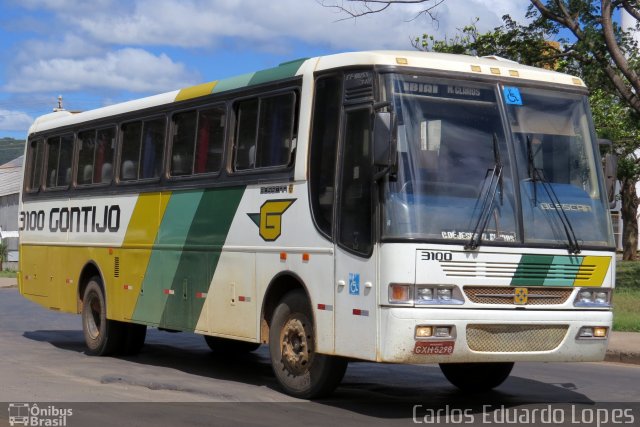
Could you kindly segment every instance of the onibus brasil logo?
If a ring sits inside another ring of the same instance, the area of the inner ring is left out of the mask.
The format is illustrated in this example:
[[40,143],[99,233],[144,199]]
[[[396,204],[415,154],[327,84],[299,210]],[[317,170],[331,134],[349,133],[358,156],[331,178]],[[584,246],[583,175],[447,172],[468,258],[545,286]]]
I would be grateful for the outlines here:
[[39,426],[62,427],[67,425],[67,419],[73,415],[73,410],[68,408],[59,408],[53,405],[48,405],[45,407],[40,407],[36,404],[22,403],[9,403],[8,409],[9,415],[9,424],[12,426],[20,425],[32,427],[33,426]]
[[259,234],[264,241],[274,241],[279,238],[282,232],[282,216],[287,209],[294,203],[296,199],[278,199],[266,201],[261,207],[259,213],[249,213],[247,214],[251,219],[259,228]]

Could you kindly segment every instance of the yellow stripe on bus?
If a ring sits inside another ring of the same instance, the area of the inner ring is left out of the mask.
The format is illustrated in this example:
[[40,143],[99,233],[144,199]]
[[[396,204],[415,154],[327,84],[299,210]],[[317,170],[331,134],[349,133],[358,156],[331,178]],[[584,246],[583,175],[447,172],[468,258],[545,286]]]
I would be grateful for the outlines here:
[[178,94],[175,99],[176,102],[195,98],[211,94],[213,90],[217,83],[217,81],[212,81],[214,82],[210,82],[197,85],[182,89]]
[[160,192],[140,194],[138,198],[121,248],[115,251],[114,256],[118,257],[119,273],[112,281],[111,292],[107,292],[109,313],[110,317],[119,320],[126,320],[131,319],[141,288],[154,244],[156,240],[160,224],[171,196],[170,192],[161,193]]
[[609,267],[611,258],[606,256],[585,256],[583,259],[574,282],[573,286],[602,286]]

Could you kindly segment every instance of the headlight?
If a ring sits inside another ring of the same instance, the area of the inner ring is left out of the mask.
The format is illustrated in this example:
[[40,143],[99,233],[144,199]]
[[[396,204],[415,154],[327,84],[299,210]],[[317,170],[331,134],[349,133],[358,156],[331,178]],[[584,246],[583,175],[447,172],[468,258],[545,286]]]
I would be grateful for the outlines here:
[[574,302],[574,306],[579,307],[610,307],[611,303],[611,289],[607,288],[589,289],[581,288],[578,293]]
[[420,303],[421,302],[429,302],[433,300],[433,289],[424,287],[418,287],[416,290],[416,302]]
[[388,295],[390,304],[405,305],[459,305],[464,303],[464,298],[458,287],[450,285],[419,285],[396,283],[391,283],[389,286]]
[[456,286],[446,285],[426,285],[420,284],[415,286],[415,305],[449,304],[458,305],[464,303],[464,299],[460,291]]

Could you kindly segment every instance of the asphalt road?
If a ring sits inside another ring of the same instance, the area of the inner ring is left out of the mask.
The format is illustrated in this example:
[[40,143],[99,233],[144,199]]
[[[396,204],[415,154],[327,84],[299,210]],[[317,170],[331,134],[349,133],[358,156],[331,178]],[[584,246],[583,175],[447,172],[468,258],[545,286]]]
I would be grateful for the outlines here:
[[[608,363],[559,364],[525,363],[517,364],[510,378],[493,392],[480,395],[463,395],[447,382],[437,366],[415,366],[351,363],[341,385],[330,399],[312,402],[299,401],[281,393],[273,376],[265,345],[253,353],[231,359],[218,357],[211,353],[200,336],[184,333],[173,334],[149,329],[146,344],[141,354],[135,357],[107,358],[92,357],[85,354],[79,316],[51,312],[22,298],[15,289],[0,289],[0,403],[0,426],[9,425],[10,402],[38,402],[39,408],[49,408],[56,419],[56,410],[71,409],[71,416],[60,418],[67,426],[104,425],[128,426],[193,425],[411,425],[417,422],[439,421],[443,424],[509,425],[509,416],[530,416],[533,408],[539,409],[537,426],[544,424],[544,410],[569,425],[597,425],[597,417],[607,416],[611,423],[617,414],[623,425],[640,425],[640,366]],[[521,417],[515,424],[526,424]]]

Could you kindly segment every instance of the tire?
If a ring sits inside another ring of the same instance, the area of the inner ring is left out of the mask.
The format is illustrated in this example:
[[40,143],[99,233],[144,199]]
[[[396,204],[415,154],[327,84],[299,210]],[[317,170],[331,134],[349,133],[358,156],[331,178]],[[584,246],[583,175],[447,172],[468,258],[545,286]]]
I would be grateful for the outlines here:
[[121,323],[121,328],[123,329],[122,338],[122,342],[120,347],[118,353],[125,356],[130,356],[137,355],[141,350],[144,345],[146,337],[147,326],[133,323]]
[[106,306],[104,294],[100,277],[94,276],[89,281],[84,293],[82,308],[82,318],[83,332],[88,354],[99,356],[108,356],[117,353],[121,346],[123,335],[123,324],[106,318]]
[[305,293],[300,290],[295,290],[286,294],[274,311],[269,333],[269,348],[273,371],[279,383],[286,393],[294,397],[309,399],[327,396],[334,390],[343,378],[347,365],[347,359],[315,353],[315,333],[310,306]]
[[261,344],[224,338],[204,335],[205,341],[211,350],[217,353],[227,355],[234,355],[252,352],[258,349]]
[[444,375],[450,383],[462,390],[468,392],[478,392],[487,391],[501,385],[508,377],[514,365],[514,362],[502,362],[498,363],[470,363],[448,364],[439,364]]

